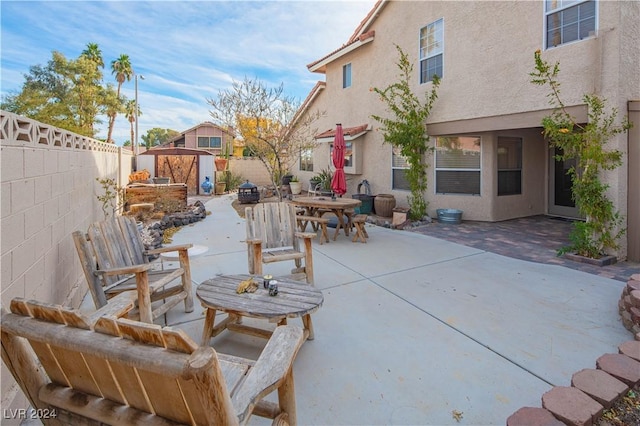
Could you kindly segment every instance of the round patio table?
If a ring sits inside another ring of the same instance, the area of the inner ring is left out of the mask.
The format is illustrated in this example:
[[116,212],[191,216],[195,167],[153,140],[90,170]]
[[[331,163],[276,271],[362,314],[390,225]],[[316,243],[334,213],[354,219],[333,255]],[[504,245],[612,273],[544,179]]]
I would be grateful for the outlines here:
[[[259,284],[258,289],[253,293],[237,293],[236,290],[240,282],[250,277],[250,275],[224,275],[206,280],[198,285],[196,292],[197,297],[206,311],[204,327],[202,337],[202,346],[208,345],[210,339],[226,329],[265,338],[271,337],[271,331],[241,324],[241,317],[249,317],[267,319],[280,325],[286,324],[287,318],[293,318],[302,317],[305,339],[314,340],[313,328],[310,315],[321,307],[324,299],[321,291],[306,283],[292,280],[285,277],[274,277],[278,282],[278,294],[270,297],[268,289],[263,288],[263,277],[253,277]],[[217,311],[228,313],[228,317],[215,326],[215,317]]]
[[340,229],[344,229],[345,235],[349,236],[349,226],[344,222],[345,210],[352,209],[361,205],[361,200],[350,198],[337,198],[317,196],[315,197],[297,197],[290,201],[295,205],[306,209],[306,215],[311,216],[321,217],[324,213],[331,212],[337,217],[337,224],[333,239],[336,240],[339,233]]

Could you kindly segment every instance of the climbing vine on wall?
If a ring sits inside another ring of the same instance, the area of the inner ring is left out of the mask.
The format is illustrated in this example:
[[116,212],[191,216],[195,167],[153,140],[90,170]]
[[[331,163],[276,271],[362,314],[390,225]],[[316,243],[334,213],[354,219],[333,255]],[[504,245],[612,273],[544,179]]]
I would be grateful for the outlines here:
[[431,91],[426,94],[423,101],[411,90],[411,78],[413,78],[413,66],[408,56],[400,47],[396,45],[399,56],[397,66],[399,70],[398,81],[383,89],[377,88],[372,89],[387,106],[393,117],[391,118],[372,115],[372,118],[381,123],[385,142],[400,149],[400,153],[407,161],[410,167],[404,172],[412,192],[408,199],[410,210],[409,215],[411,219],[420,219],[426,215],[428,205],[423,195],[427,188],[427,176],[426,171],[428,166],[425,162],[425,155],[432,149],[428,144],[429,137],[426,130],[426,120],[430,114],[433,104],[437,97],[437,89],[439,85],[439,77],[434,75]]
[[618,150],[610,150],[606,148],[607,143],[616,135],[625,132],[632,127],[626,116],[620,124],[616,124],[617,109],[613,109],[608,114],[604,99],[592,94],[585,94],[583,99],[588,108],[588,124],[577,123],[575,118],[569,114],[560,96],[560,84],[558,80],[559,63],[552,65],[542,59],[540,51],[535,51],[535,71],[530,74],[533,84],[550,87],[548,96],[555,112],[543,119],[544,135],[554,147],[560,148],[562,153],[556,159],[561,160],[575,159],[577,164],[568,171],[572,181],[572,197],[581,214],[586,218],[586,222],[576,222],[570,236],[571,244],[559,250],[559,254],[574,252],[582,256],[593,258],[599,258],[609,250],[618,248],[617,240],[624,234],[625,230],[622,226],[623,219],[606,194],[609,186],[601,181],[601,171],[612,170],[622,165],[622,153]]

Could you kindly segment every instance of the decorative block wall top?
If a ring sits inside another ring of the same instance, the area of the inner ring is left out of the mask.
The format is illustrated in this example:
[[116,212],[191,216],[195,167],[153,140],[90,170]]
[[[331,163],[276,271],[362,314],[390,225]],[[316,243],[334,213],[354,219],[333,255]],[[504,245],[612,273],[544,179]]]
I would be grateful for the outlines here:
[[57,147],[78,150],[93,150],[105,152],[116,153],[123,148],[114,144],[106,143],[89,137],[78,135],[66,130],[44,124],[34,120],[1,110],[0,111],[0,140],[3,145],[31,145],[36,148],[39,145],[44,145],[49,148]]

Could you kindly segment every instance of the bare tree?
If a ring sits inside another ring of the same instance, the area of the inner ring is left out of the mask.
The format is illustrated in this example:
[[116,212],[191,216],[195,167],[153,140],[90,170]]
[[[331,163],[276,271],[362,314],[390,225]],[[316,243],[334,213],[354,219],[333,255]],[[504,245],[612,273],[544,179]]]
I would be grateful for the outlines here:
[[246,78],[242,81],[234,81],[231,88],[219,91],[217,98],[207,100],[213,109],[209,112],[217,124],[235,132],[236,136],[243,140],[247,149],[265,165],[277,194],[278,198],[282,199],[280,188],[282,177],[289,172],[303,151],[314,149],[317,143],[314,137],[318,130],[312,127],[322,114],[318,111],[313,112],[306,110],[300,102],[284,94],[282,84],[275,88],[268,88],[261,81]]

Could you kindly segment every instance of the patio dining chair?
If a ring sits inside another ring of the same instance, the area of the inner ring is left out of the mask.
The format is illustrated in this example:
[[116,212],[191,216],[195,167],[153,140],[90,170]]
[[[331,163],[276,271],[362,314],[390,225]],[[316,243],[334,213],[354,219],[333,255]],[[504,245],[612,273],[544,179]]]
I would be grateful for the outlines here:
[[311,239],[315,237],[316,233],[297,231],[296,207],[291,204],[284,202],[275,202],[273,203],[261,203],[245,209],[246,227],[246,238],[248,254],[248,268],[250,274],[262,275],[263,264],[284,261],[294,261],[296,267],[291,271],[293,279],[303,279],[310,284],[314,284],[313,273],[312,244]]

